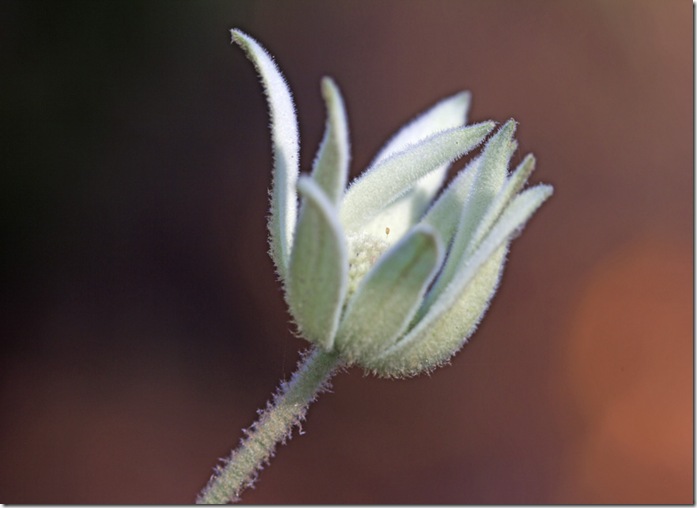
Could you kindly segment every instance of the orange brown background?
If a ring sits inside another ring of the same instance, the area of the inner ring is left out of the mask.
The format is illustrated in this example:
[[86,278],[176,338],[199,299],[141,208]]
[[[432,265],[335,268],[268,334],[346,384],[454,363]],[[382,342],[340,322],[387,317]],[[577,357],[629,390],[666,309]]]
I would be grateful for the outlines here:
[[324,123],[318,80],[327,73],[337,80],[347,101],[356,175],[395,128],[436,100],[464,88],[474,92],[470,120],[519,121],[517,162],[530,151],[539,159],[533,181],[553,183],[556,192],[513,245],[501,289],[475,337],[448,367],[422,378],[393,382],[366,377],[356,369],[340,375],[309,413],[303,432],[280,450],[244,503],[693,503],[693,9],[688,0],[518,1],[395,0],[303,2],[4,2],[1,10],[3,160],[3,317],[0,401],[0,501],[7,503],[191,503],[219,456],[226,455],[283,377],[291,374],[303,343],[291,335],[285,308],[266,253],[265,218],[270,156],[265,102],[251,66],[229,42],[228,29],[238,26],[263,42],[277,59],[295,94],[300,119],[302,168],[310,166]]

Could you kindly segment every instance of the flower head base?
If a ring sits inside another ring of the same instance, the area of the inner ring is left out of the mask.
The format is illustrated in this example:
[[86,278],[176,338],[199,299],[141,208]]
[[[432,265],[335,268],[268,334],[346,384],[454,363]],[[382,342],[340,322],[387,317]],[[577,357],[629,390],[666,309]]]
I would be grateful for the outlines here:
[[[321,87],[328,114],[326,129],[310,175],[299,175],[297,122],[290,92],[273,59],[254,39],[238,30],[232,30],[232,40],[244,49],[260,75],[270,107],[274,164],[269,224],[270,252],[285,289],[286,301],[301,334],[322,349],[340,355],[347,364],[356,364],[380,376],[403,377],[429,371],[445,362],[462,347],[482,317],[498,285],[510,241],[553,190],[546,184],[522,190],[535,165],[530,154],[509,175],[507,167],[517,145],[513,137],[516,124],[510,119],[487,142],[480,155],[467,165],[436,199],[450,163],[480,145],[495,127],[493,121],[465,126],[470,96],[466,92],[444,99],[399,131],[382,149],[366,171],[346,188],[349,163],[349,142],[346,115],[339,90],[331,79],[323,78]],[[298,193],[302,201],[298,211]]]

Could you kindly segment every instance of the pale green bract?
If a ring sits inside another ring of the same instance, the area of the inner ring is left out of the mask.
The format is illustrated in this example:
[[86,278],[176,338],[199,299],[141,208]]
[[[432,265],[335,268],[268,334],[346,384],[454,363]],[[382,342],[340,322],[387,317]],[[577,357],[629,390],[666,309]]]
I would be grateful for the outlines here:
[[447,97],[397,132],[360,176],[346,187],[350,158],[349,133],[346,113],[339,89],[329,77],[322,80],[321,89],[327,111],[326,129],[310,175],[299,176],[297,119],[290,91],[275,62],[257,41],[239,30],[232,30],[232,40],[243,48],[260,75],[270,109],[274,161],[269,224],[270,253],[284,287],[286,300],[301,335],[325,352],[339,355],[345,365],[357,365],[382,377],[405,377],[427,372],[446,362],[463,346],[483,316],[498,285],[511,240],[553,191],[550,185],[539,185],[522,190],[536,163],[530,154],[509,175],[508,166],[517,146],[514,137],[516,123],[510,119],[491,136],[483,149],[436,198],[451,163],[479,146],[496,126],[493,122],[465,125],[471,95],[466,92]]

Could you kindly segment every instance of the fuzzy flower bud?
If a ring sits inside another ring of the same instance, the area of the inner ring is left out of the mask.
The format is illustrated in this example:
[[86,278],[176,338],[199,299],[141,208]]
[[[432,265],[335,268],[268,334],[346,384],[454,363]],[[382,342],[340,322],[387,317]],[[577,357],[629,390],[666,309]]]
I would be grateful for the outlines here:
[[513,137],[517,123],[510,119],[490,137],[479,155],[460,172],[448,187],[438,193],[451,163],[479,146],[495,127],[493,122],[465,125],[470,96],[466,91],[442,100],[396,133],[363,173],[346,188],[350,153],[347,119],[340,91],[329,77],[320,84],[328,115],[325,132],[310,175],[299,175],[297,122],[290,90],[272,58],[252,37],[233,29],[232,40],[243,48],[259,73],[269,103],[274,162],[269,225],[271,255],[284,288],[289,309],[302,336],[326,352],[335,352],[347,365],[357,365],[382,377],[406,377],[429,371],[444,363],[463,346],[482,318],[499,283],[510,241],[552,192],[550,185],[539,185],[522,190],[536,163],[530,154],[509,173],[509,163],[517,145]]

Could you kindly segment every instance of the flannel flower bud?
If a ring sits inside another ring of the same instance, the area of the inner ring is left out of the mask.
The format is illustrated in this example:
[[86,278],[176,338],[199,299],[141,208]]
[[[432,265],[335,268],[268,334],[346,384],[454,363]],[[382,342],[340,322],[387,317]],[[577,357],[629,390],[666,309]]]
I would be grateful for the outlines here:
[[325,133],[309,175],[299,175],[299,138],[294,106],[288,86],[270,55],[254,39],[238,30],[232,30],[232,40],[243,48],[258,71],[269,103],[274,162],[269,223],[270,253],[285,290],[286,301],[301,335],[324,351],[339,355],[343,362],[384,377],[407,377],[431,370],[444,363],[461,348],[481,320],[498,285],[511,240],[552,192],[551,185],[539,185],[522,190],[536,163],[531,154],[509,173],[508,165],[517,145],[514,139],[515,121],[509,120],[490,137],[481,152],[438,194],[450,163],[479,146],[496,126],[493,122],[465,125],[470,96],[465,92],[446,98],[405,126],[381,150],[365,172],[346,187],[350,155],[346,114],[339,90],[332,80],[324,77],[320,86],[328,114]]

